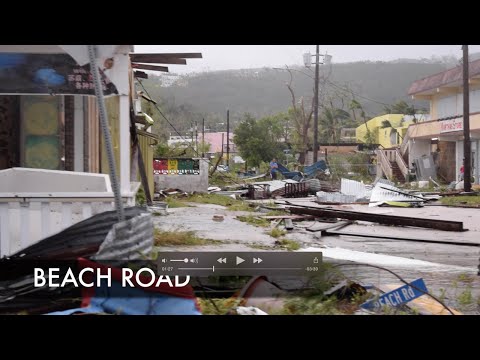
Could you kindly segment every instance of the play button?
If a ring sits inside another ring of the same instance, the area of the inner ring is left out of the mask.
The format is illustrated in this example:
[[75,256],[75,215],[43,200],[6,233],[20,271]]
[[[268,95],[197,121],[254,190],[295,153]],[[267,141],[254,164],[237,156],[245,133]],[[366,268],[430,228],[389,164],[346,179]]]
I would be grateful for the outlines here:
[[245,260],[237,256],[236,259],[236,265],[238,265],[244,262]]

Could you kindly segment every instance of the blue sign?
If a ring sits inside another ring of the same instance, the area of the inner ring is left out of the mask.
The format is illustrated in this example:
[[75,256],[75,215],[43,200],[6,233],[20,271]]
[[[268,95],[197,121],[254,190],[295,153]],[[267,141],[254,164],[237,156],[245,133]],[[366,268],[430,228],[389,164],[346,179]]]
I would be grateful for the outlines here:
[[393,307],[401,305],[421,296],[427,293],[427,289],[423,279],[420,278],[412,282],[408,285],[405,285],[399,288],[384,294],[377,299],[368,301],[360,306],[361,308],[369,310],[378,310],[384,306],[391,306]]

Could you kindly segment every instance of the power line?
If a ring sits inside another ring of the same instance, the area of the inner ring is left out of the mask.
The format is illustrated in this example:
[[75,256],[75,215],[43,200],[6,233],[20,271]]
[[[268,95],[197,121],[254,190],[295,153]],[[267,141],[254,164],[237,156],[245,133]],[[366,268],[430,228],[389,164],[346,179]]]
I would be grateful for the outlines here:
[[[193,144],[189,144],[186,140],[175,127],[162,112],[156,103],[153,103],[154,106],[159,113],[167,122],[178,135],[187,145],[187,147],[191,148],[196,155],[201,158],[200,154],[198,152],[194,147]],[[240,183],[239,183],[234,180],[229,178],[218,172],[219,176],[220,176],[225,180],[229,181],[238,185],[244,185]],[[146,94],[149,98],[152,98],[146,89],[141,80],[137,78],[137,80]],[[208,164],[213,166],[213,163],[209,160],[205,160]]]

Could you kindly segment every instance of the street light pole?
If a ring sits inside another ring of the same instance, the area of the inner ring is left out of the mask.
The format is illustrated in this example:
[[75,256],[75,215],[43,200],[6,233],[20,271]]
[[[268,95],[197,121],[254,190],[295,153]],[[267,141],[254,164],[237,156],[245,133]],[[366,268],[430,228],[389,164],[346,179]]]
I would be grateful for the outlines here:
[[318,118],[319,96],[319,89],[318,91],[319,83],[319,45],[316,45],[316,51],[315,72],[315,76],[314,99],[314,127],[313,150],[313,163],[316,163],[318,160],[318,152],[319,148],[318,143]]

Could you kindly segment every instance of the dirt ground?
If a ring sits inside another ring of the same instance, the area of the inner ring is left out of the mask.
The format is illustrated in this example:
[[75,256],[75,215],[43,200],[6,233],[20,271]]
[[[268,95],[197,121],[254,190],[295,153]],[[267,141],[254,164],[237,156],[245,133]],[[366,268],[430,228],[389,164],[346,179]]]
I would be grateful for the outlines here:
[[[320,226],[312,221],[295,222],[295,228],[286,235],[287,239],[295,240],[302,245],[299,251],[322,250],[325,262],[346,263],[355,263],[359,265],[342,268],[342,272],[349,278],[359,281],[363,284],[376,286],[400,283],[397,278],[385,271],[360,265],[367,264],[381,266],[393,271],[409,282],[423,277],[429,291],[439,297],[448,305],[466,314],[480,314],[480,276],[477,275],[480,255],[480,247],[417,243],[415,242],[347,236],[321,236],[319,232],[309,232],[304,229],[310,226]],[[239,221],[234,217],[251,213],[229,211],[222,206],[205,204],[192,204],[194,207],[168,209],[168,215],[154,218],[155,226],[163,230],[172,230],[195,231],[199,236],[224,242],[225,244],[178,248],[174,250],[203,251],[261,251],[258,246],[267,249],[275,244],[276,239],[267,234],[268,229],[253,226]],[[343,205],[344,210],[365,211],[383,214],[445,220],[462,221],[468,231],[460,232],[450,232],[427,229],[379,225],[366,222],[358,222],[343,229],[346,232],[385,234],[410,238],[462,241],[468,243],[480,243],[480,209],[450,208],[440,206],[417,208],[370,208],[366,205]],[[295,199],[290,202],[311,206],[321,206],[304,199]],[[225,220],[217,222],[212,219],[214,215],[222,215]]]

